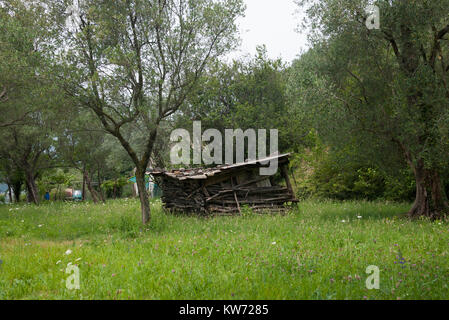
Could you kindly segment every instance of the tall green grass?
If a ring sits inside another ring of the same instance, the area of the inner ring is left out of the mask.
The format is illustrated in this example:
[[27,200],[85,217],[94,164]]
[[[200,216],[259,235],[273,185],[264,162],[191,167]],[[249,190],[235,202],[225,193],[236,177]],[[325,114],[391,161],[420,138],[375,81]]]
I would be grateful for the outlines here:
[[[149,227],[143,227],[140,222],[138,201],[133,200],[116,200],[100,206],[87,203],[51,203],[37,207],[25,205],[0,205],[0,299],[395,299],[449,299],[449,223],[442,221],[410,221],[402,216],[409,208],[409,204],[357,202],[304,202],[287,215],[256,215],[247,210],[243,216],[203,218],[165,214],[159,201],[152,202],[152,219]],[[80,268],[80,289],[71,291],[66,288],[66,266],[71,263]],[[380,290],[366,289],[366,268],[371,265],[380,267]]]

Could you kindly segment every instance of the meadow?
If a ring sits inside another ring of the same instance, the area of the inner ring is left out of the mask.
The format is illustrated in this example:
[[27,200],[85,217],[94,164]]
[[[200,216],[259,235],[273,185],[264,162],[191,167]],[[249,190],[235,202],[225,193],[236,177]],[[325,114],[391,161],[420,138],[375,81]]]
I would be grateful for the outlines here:
[[[449,299],[449,223],[445,221],[410,221],[403,216],[411,204],[377,202],[350,202],[310,201],[302,202],[289,213],[276,215],[257,215],[245,209],[243,216],[204,218],[166,214],[159,200],[152,201],[152,220],[147,228],[140,224],[139,203],[133,199],[122,199],[99,205],[88,203],[49,203],[38,207],[27,205],[0,205],[0,299],[246,299],[354,299],[358,300],[401,299]],[[366,288],[366,268],[372,264],[380,268],[380,289],[371,291]],[[74,264],[80,269],[80,290],[66,289],[66,267]]]

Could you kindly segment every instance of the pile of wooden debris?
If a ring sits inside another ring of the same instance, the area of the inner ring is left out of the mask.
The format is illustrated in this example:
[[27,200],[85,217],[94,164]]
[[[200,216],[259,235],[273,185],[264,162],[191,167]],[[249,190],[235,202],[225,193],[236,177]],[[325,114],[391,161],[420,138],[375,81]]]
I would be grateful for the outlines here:
[[[187,170],[183,169],[168,171],[154,171],[150,172],[163,190],[162,200],[166,209],[177,212],[188,212],[206,215],[211,213],[224,214],[233,214],[242,213],[242,206],[247,206],[253,210],[261,212],[268,211],[282,211],[286,209],[286,204],[297,202],[288,174],[289,154],[284,154],[238,164],[221,166],[214,168],[191,169]],[[276,185],[272,176],[266,176],[260,175],[260,168],[264,167],[266,163],[277,159],[282,177],[285,181],[286,187]]]

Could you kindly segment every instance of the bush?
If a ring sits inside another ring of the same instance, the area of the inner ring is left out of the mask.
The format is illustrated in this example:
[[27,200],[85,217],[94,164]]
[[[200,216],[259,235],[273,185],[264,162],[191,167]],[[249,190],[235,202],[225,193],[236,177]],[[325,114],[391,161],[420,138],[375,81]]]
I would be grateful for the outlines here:
[[318,169],[312,178],[312,183],[316,184],[316,196],[324,198],[329,198],[341,200],[356,199],[360,199],[373,200],[382,197],[385,189],[385,180],[382,174],[377,170],[373,168],[352,168],[350,167],[340,170],[335,167],[324,166],[324,167]]
[[313,149],[298,157],[292,161],[292,165],[296,167],[295,177],[297,189],[296,195],[300,199],[305,199],[310,197],[341,200],[370,200],[383,199],[395,201],[413,201],[415,194],[415,184],[413,176],[409,170],[405,168],[395,175],[388,174],[373,166],[366,166],[360,165],[360,162],[347,160],[348,156],[344,154],[340,155],[332,153],[325,148],[318,145]]
[[128,184],[128,179],[124,178],[120,178],[118,179],[105,181],[101,186],[101,187],[106,193],[107,198],[114,198],[114,199],[122,197],[123,191],[124,186]]
[[412,174],[409,170],[401,170],[398,175],[392,176],[386,176],[386,184],[384,194],[384,198],[388,200],[395,201],[413,201],[416,195],[416,183],[414,178]]

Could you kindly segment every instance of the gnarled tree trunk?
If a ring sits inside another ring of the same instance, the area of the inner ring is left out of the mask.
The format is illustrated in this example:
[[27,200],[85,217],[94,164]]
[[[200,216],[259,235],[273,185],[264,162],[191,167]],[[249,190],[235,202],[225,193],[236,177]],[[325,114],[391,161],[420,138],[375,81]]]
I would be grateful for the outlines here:
[[35,178],[34,173],[30,170],[26,170],[25,177],[26,184],[27,190],[27,198],[29,203],[39,204],[39,200],[37,188],[35,181]]
[[98,195],[95,189],[93,188],[91,180],[87,171],[88,170],[84,170],[83,175],[87,185],[88,189],[92,196],[93,201],[96,205],[98,202]]
[[418,164],[413,167],[416,183],[416,198],[413,206],[408,215],[413,218],[418,218],[424,216],[433,219],[439,219],[449,214],[449,206],[444,188],[437,170],[425,168],[423,161],[418,161]]

